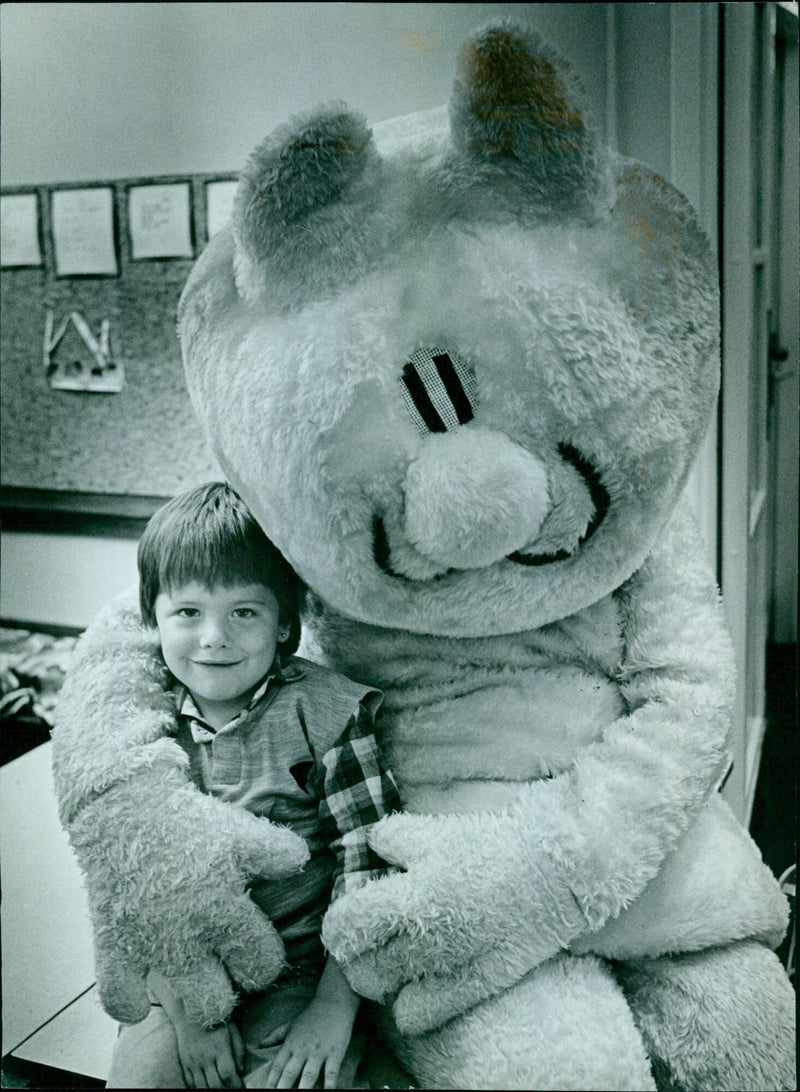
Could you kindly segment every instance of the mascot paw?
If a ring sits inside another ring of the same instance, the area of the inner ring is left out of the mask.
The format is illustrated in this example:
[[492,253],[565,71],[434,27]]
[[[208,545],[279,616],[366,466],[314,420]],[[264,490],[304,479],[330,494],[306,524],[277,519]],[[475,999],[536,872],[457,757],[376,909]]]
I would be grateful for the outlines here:
[[168,977],[169,982],[183,1000],[186,1015],[189,1020],[206,1028],[212,1027],[227,1020],[230,1016],[237,999],[236,993],[227,975],[221,965],[210,962],[192,973]]
[[[447,816],[391,815],[375,825],[369,841],[379,856],[403,871],[377,880],[337,900],[326,915],[322,938],[334,957],[344,963],[354,985],[372,997],[387,996],[405,984],[433,976],[448,977],[469,965],[486,966],[486,981],[501,980],[505,986],[568,945],[572,938],[586,930],[586,920],[551,858],[520,837],[519,824],[506,815]],[[528,918],[541,923],[536,933],[526,935],[520,947],[519,922]],[[500,899],[499,875],[516,875],[518,883]],[[505,937],[516,937],[514,946],[506,950]]]
[[151,1003],[144,975],[124,963],[107,960],[104,967],[101,953],[98,952],[96,962],[97,984],[101,1005],[109,1016],[120,1023],[127,1024],[138,1023],[149,1014]]
[[241,917],[235,926],[217,941],[215,948],[230,974],[243,989],[249,991],[264,989],[277,978],[285,965],[285,950],[282,940],[270,920],[249,899],[241,904]]
[[[219,959],[204,953],[194,943],[186,946],[184,966],[164,967],[164,976],[183,999],[188,1017],[206,1028],[228,1019],[236,1002],[236,994],[229,977]],[[148,989],[146,971],[121,957],[119,948],[111,937],[100,937],[96,945],[96,971],[101,1004],[110,1017],[124,1024],[138,1023],[148,1015],[151,1005],[151,996]]]
[[299,872],[309,859],[309,849],[303,838],[287,828],[275,824],[264,818],[257,818],[243,810],[238,817],[241,821],[236,833],[238,838],[237,855],[242,871],[249,875],[255,875],[268,879],[277,879]]

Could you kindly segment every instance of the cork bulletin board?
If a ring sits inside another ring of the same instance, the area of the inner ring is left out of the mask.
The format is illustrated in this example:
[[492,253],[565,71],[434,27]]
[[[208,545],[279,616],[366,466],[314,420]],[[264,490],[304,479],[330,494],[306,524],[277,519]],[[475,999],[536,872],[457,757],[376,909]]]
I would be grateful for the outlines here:
[[2,188],[0,359],[2,523],[6,529],[74,530],[135,535],[164,499],[200,481],[223,476],[194,419],[185,383],[175,322],[179,295],[200,250],[229,214],[236,176],[215,174],[97,181],[58,186]]

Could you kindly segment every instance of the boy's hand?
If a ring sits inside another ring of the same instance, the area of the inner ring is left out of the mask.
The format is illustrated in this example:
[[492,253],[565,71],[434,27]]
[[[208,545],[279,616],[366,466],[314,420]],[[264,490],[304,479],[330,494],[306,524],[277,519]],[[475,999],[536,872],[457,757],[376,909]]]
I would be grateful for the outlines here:
[[316,996],[309,1005],[292,1023],[266,1077],[265,1088],[295,1088],[308,1089],[318,1087],[318,1078],[323,1074],[325,1089],[337,1089],[339,1071],[351,1038],[353,1019],[351,1012]]
[[170,1019],[176,1036],[179,1058],[186,1086],[192,1088],[244,1088],[240,1074],[245,1062],[245,1048],[238,1028],[228,1021],[212,1028],[206,1028],[188,1017],[183,1000],[173,981],[158,971],[152,969],[148,976],[148,985]]
[[283,1042],[269,1070],[264,1084],[265,1088],[319,1088],[318,1079],[323,1075],[325,1089],[337,1089],[340,1070],[351,1039],[353,1026],[361,999],[353,992],[336,962],[330,956],[327,961],[314,998],[306,1009],[289,1024],[276,1029],[262,1047]]
[[241,1036],[236,1026],[229,1022],[211,1029],[205,1029],[198,1025],[183,1021],[175,1026],[180,1061],[186,1085],[193,1089],[244,1088],[240,1074],[245,1058],[245,1051]]

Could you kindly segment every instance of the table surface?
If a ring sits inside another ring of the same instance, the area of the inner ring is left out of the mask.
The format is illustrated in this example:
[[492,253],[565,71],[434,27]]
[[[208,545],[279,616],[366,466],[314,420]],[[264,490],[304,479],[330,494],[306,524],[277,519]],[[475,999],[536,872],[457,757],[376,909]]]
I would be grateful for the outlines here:
[[93,946],[87,899],[77,861],[58,819],[51,769],[51,743],[46,743],[0,767],[0,861],[2,869],[3,900],[1,921],[3,1009],[2,1013],[3,1053],[104,1079],[117,1025],[100,1009],[94,990]]
[[113,1046],[119,1027],[101,1008],[97,988],[93,987],[44,1025],[13,1051],[13,1057],[105,1081],[109,1072]]

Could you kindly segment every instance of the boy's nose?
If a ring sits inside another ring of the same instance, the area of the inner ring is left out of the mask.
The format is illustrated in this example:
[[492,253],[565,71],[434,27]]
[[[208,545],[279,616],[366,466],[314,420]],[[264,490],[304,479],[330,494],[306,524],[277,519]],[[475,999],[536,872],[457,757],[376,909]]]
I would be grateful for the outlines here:
[[201,627],[200,638],[200,644],[204,647],[217,647],[224,646],[227,641],[227,635],[225,627],[220,621],[213,619],[206,619]]

